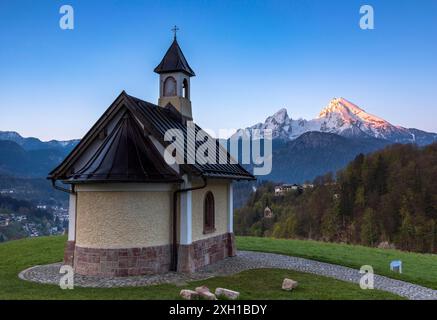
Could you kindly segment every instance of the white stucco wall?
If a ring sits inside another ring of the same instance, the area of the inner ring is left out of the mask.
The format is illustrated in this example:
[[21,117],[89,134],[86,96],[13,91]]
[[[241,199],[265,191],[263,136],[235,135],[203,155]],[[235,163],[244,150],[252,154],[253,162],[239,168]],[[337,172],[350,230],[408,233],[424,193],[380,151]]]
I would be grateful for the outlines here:
[[77,191],[77,206],[76,245],[81,247],[100,248],[122,248],[156,246],[170,243],[170,237],[171,199],[172,191],[131,191],[127,192],[119,191]]
[[[103,185],[88,185],[78,186],[76,200],[76,245],[81,247],[98,248],[123,248],[157,246],[171,243],[171,233],[172,197],[175,186],[163,184],[152,185],[130,184],[122,185],[105,184]],[[229,181],[223,180],[209,180],[206,188],[193,191],[191,200],[192,212],[191,242],[223,234],[229,231]],[[204,234],[203,226],[204,222],[204,196],[209,191],[213,192],[215,203],[215,232]],[[177,229],[180,230],[180,216]]]
[[[229,182],[225,180],[217,180],[213,181],[209,181],[207,187],[203,189],[192,191],[192,240],[194,241],[203,239],[226,233],[228,224],[228,210],[229,206],[228,204],[229,198],[228,194]],[[203,233],[204,217],[204,199],[205,195],[209,190],[214,194],[215,210],[215,232],[205,234]]]

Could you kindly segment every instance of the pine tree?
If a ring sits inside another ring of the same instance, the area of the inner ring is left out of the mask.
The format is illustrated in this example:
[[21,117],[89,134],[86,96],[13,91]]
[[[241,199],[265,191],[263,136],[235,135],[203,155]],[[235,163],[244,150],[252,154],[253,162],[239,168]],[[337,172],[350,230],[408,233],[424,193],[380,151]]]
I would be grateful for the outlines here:
[[431,237],[430,244],[430,252],[433,253],[434,253],[436,249],[437,231],[437,224],[435,220],[431,220],[430,227],[431,225],[431,230],[430,239]]
[[415,230],[414,226],[413,219],[409,211],[406,207],[407,206],[403,205],[400,211],[400,213],[402,220],[401,226],[399,232],[399,240],[401,247],[402,248],[406,250],[412,250],[414,246],[413,246],[415,239]]
[[293,214],[292,214],[286,219],[285,223],[284,236],[286,238],[292,238],[295,236],[296,232],[297,220],[295,215]]
[[338,235],[340,232],[340,221],[339,204],[338,201],[330,211],[322,217],[322,225],[321,227],[323,240],[324,239],[328,241],[334,241],[338,240]]
[[361,226],[361,243],[365,245],[369,245],[372,246],[376,245],[377,242],[379,237],[379,234],[377,222],[375,218],[375,214],[373,209],[371,208],[367,208],[364,213]]

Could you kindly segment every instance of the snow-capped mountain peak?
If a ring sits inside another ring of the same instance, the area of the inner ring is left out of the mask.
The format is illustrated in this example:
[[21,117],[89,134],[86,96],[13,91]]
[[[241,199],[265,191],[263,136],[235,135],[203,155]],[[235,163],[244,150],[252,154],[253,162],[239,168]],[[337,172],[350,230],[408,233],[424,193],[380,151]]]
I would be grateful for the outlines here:
[[381,118],[368,113],[356,105],[343,98],[333,98],[329,103],[319,114],[318,119],[323,118],[330,118],[334,116],[340,117],[347,123],[352,123],[359,122],[371,124],[375,126],[391,126],[390,123]]
[[333,112],[341,112],[346,111],[350,113],[351,114],[359,114],[364,112],[365,114],[365,111],[354,104],[341,97],[339,98],[333,98],[325,108],[323,108],[319,114],[319,118],[328,116],[326,115]]
[[288,126],[290,122],[291,119],[289,118],[287,113],[287,109],[283,108],[281,108],[281,109],[271,116],[270,116],[265,120],[264,124],[259,124],[259,129],[262,131],[266,129],[271,129],[273,133],[277,132],[280,136],[280,133],[281,129]]
[[347,136],[369,136],[377,138],[387,139],[398,130],[403,135],[410,137],[408,132],[402,128],[394,126],[387,121],[379,117],[372,115],[356,105],[343,98],[334,98],[329,103],[320,113],[318,117],[314,121],[319,121],[321,125],[320,131],[335,133]]
[[267,121],[269,120],[274,121],[279,124],[284,123],[289,120],[288,114],[286,108],[282,108],[276,112],[273,116],[267,118],[266,122]]
[[341,97],[339,98],[333,98],[326,107],[322,109],[317,118],[310,120],[300,119],[294,120],[288,116],[287,109],[282,108],[274,114],[266,119],[264,123],[259,123],[251,127],[244,130],[238,130],[235,135],[240,136],[244,133],[249,135],[250,129],[259,129],[262,134],[265,129],[272,129],[273,138],[278,138],[286,140],[291,140],[295,139],[305,132],[314,131],[333,133],[344,136],[349,137],[370,138],[368,137],[383,139],[401,143],[412,142],[416,142],[420,144],[426,144],[437,140],[437,134],[429,133],[415,129],[408,129],[400,126],[396,126],[377,116],[373,115],[351,102]]

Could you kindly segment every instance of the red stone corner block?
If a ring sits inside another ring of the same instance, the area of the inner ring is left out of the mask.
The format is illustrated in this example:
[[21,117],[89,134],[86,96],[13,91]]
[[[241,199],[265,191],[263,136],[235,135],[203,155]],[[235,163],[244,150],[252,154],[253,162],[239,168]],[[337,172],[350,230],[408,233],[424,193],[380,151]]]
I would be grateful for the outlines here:
[[233,233],[227,233],[196,241],[189,245],[179,245],[178,250],[178,266],[177,268],[178,272],[182,272],[191,273],[202,267],[236,255],[235,241],[235,237]]
[[75,245],[75,241],[67,241],[65,245],[64,254],[64,265],[68,265],[73,266],[74,258]]
[[233,257],[236,256],[236,250],[235,237],[234,233],[228,233],[228,243],[227,241],[228,255],[229,257]]

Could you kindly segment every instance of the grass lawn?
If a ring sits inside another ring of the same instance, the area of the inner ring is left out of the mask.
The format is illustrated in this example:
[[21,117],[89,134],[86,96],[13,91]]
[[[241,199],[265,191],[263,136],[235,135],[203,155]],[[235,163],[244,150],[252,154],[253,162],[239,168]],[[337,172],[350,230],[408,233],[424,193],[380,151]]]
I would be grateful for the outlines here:
[[[374,269],[375,273],[436,289],[437,289],[437,255],[413,253],[387,249],[381,249],[359,246],[303,240],[279,239],[251,237],[237,237],[237,248],[240,250],[247,250],[277,253],[311,259],[350,267],[359,269],[363,265],[371,265]],[[389,265],[390,261],[400,259],[403,263],[403,274],[398,274],[390,271]]]
[[[228,277],[217,277],[202,281],[191,282],[182,287],[168,284],[145,287],[103,289],[81,288],[77,287],[73,290],[63,290],[54,285],[44,285],[20,280],[17,275],[21,271],[31,266],[62,261],[65,237],[43,237],[7,242],[0,245],[0,299],[179,299],[179,291],[183,288],[194,288],[205,283],[212,291],[217,287],[225,287],[239,291],[242,299],[289,299],[293,300],[302,299],[401,299],[398,296],[377,290],[361,290],[358,285],[328,278],[304,273],[284,270],[264,269],[247,271]],[[291,292],[281,291],[281,284],[284,277],[288,277],[297,280],[300,284],[298,288]],[[246,245],[249,239],[240,238],[239,242],[246,241]]]

